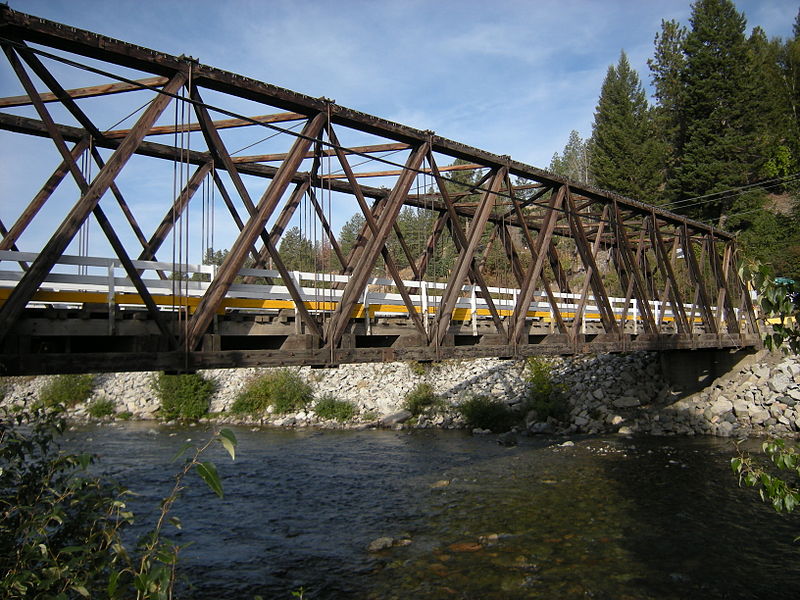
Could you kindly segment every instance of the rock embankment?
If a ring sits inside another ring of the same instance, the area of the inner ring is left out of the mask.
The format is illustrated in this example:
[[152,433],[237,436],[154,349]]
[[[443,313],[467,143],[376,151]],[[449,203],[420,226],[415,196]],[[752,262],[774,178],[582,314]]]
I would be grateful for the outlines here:
[[[229,408],[251,379],[268,371],[264,369],[207,370],[200,373],[217,383],[210,410],[218,421],[288,427],[318,426],[341,427],[362,427],[366,426],[459,428],[466,426],[457,406],[469,397],[485,396],[505,403],[521,417],[517,433],[643,433],[655,435],[684,435],[705,434],[723,436],[759,434],[793,435],[800,432],[800,358],[761,351],[745,359],[737,367],[698,393],[682,397],[671,390],[662,373],[658,354],[641,352],[548,359],[548,372],[563,404],[561,421],[536,414],[529,402],[530,387],[525,362],[494,359],[451,361],[430,365],[402,363],[347,365],[328,370],[296,369],[313,388],[316,398],[330,396],[353,403],[357,415],[350,423],[338,424],[317,418],[312,407],[291,415],[267,414],[244,418],[230,415]],[[117,415],[126,414],[138,419],[158,419],[159,402],[153,388],[153,373],[117,373],[97,375],[92,398],[72,410],[74,418],[86,418],[89,404],[98,400],[112,401]],[[4,404],[34,402],[49,377],[23,377],[3,379]],[[414,418],[404,410],[403,398],[420,383],[428,383],[442,401],[430,410]]]

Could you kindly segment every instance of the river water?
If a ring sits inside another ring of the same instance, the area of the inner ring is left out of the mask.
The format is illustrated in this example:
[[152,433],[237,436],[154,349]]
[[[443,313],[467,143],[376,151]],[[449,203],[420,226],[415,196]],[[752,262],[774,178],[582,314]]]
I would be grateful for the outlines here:
[[[799,515],[781,516],[762,504],[752,490],[739,490],[728,465],[734,451],[731,441],[711,438],[627,438],[615,436],[575,437],[573,446],[563,447],[564,438],[521,438],[517,447],[500,447],[495,436],[479,437],[453,431],[255,431],[233,427],[239,441],[235,463],[219,447],[210,453],[223,478],[225,497],[218,500],[194,474],[174,510],[183,522],[183,530],[168,532],[179,543],[194,542],[182,552],[182,598],[202,599],[289,598],[302,587],[305,599],[505,599],[528,598],[559,599],[745,599],[797,597],[800,583]],[[153,523],[160,498],[167,494],[179,465],[169,461],[186,439],[200,444],[210,433],[194,428],[128,423],[72,429],[66,445],[100,454],[100,467],[140,494],[131,502],[140,523]],[[412,543],[376,552],[366,550],[372,540],[385,536]]]

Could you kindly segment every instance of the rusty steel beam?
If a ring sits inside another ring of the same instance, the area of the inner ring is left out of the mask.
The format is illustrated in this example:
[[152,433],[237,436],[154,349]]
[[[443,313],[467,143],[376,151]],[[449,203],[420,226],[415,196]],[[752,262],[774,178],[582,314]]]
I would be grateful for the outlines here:
[[[188,325],[186,344],[191,351],[197,348],[202,337],[207,331],[215,313],[242,266],[246,255],[252,245],[262,232],[277,203],[289,185],[313,139],[319,134],[326,120],[323,112],[308,121],[303,130],[303,137],[297,138],[286,160],[278,169],[277,175],[270,181],[255,210],[220,267],[217,276],[211,283],[199,304]],[[304,304],[270,239],[267,235],[265,243],[296,305],[296,309],[308,327],[318,335],[322,335],[315,322],[308,313]]]
[[[131,82],[115,82],[103,84],[99,84],[66,90],[67,94],[72,98],[85,98],[102,96],[163,86],[169,80],[165,77],[151,77]],[[0,98],[0,108],[6,108],[28,106],[34,104],[29,95]],[[58,102],[60,97],[53,93],[40,92],[38,95],[40,100],[45,103]]]
[[[122,141],[86,191],[72,209],[53,235],[0,309],[0,340],[6,334],[74,237],[80,227],[92,211],[143,139],[146,132],[152,125],[171,101],[169,94],[158,94],[145,110],[128,136]],[[186,81],[185,70],[177,70],[164,88],[171,93],[176,92]],[[4,50],[19,76],[21,67],[10,47],[4,45]],[[68,153],[63,158],[69,165],[72,156]],[[54,141],[58,136],[55,129],[50,128]],[[61,138],[59,148],[66,148]],[[35,99],[36,93],[32,92],[28,94]],[[0,15],[6,9],[0,8]]]

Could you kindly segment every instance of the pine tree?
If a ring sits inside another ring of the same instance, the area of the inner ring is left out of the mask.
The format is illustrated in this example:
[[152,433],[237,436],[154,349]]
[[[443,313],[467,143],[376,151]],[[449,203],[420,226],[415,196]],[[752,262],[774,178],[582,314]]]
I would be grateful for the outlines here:
[[793,28],[793,38],[787,40],[779,50],[777,62],[780,75],[780,90],[786,109],[785,133],[787,146],[790,154],[788,171],[794,173],[800,170],[800,11],[799,9]]
[[652,118],[643,88],[636,71],[631,68],[624,50],[617,65],[609,67],[594,116],[593,133],[590,143],[592,160],[591,171],[596,185],[643,201],[654,202],[661,179],[660,167],[661,161],[659,148],[655,141]]
[[[756,135],[756,109],[747,42],[744,35],[746,20],[730,0],[699,0],[692,6],[691,29],[684,40],[685,67],[683,73],[682,111],[684,128],[682,146],[678,150],[678,162],[674,177],[670,182],[678,201],[723,191],[752,182],[758,170],[754,156],[761,148]],[[730,196],[717,196],[692,205],[689,214],[706,219],[718,219],[730,208]]]
[[572,130],[561,155],[557,151],[551,160],[549,170],[554,173],[564,176],[573,181],[579,183],[592,183],[590,162],[591,163],[590,151],[588,143],[582,139],[580,135],[576,130]]
[[[687,30],[675,20],[661,22],[661,32],[656,34],[654,58],[648,60],[654,92],[657,103],[653,110],[655,133],[655,137],[661,145],[663,179],[669,182],[674,176],[679,160],[679,149],[683,146],[684,122],[683,106],[684,101],[682,76],[685,68],[683,48]],[[667,201],[676,199],[662,194]]]
[[279,253],[287,269],[310,272],[315,270],[315,253],[314,244],[302,235],[301,230],[297,227],[292,227],[283,234],[279,248]]

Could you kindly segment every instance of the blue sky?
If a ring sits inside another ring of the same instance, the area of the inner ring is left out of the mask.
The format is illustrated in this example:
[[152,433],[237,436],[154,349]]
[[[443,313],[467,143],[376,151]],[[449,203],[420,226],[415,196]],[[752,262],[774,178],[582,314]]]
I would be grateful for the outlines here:
[[[562,150],[572,128],[589,137],[600,86],[609,65],[616,62],[623,48],[645,84],[650,83],[646,62],[653,52],[653,40],[662,19],[676,19],[688,25],[689,0],[542,0],[538,1],[408,0],[384,1],[242,0],[217,1],[135,0],[8,0],[13,9],[79,27],[172,54],[188,54],[207,64],[311,95],[333,98],[341,105],[413,126],[546,169],[554,152]],[[748,18],[748,29],[760,24],[769,37],[788,37],[800,4],[800,0],[740,0],[736,5]],[[9,134],[0,135],[0,161],[14,160],[17,147],[11,148]],[[20,94],[19,84],[1,72],[2,95]],[[0,175],[0,189],[17,191],[18,173]],[[144,219],[146,224],[158,222],[163,211],[158,205]],[[334,215],[337,230],[349,214]],[[30,187],[35,191],[47,175],[40,175]],[[15,214],[1,214],[7,227]],[[58,161],[56,156],[47,166],[48,173]]]
[[[429,1],[419,0],[377,1],[239,0],[219,1],[131,0],[9,0],[12,8],[171,53],[192,55],[204,63],[243,74],[311,95],[331,97],[343,105],[413,126],[545,168],[554,152],[562,149],[572,128],[588,137],[602,79],[623,48],[645,83],[650,81],[645,61],[652,55],[654,36],[664,18],[688,22],[691,2],[684,0]],[[788,37],[800,4],[798,0],[740,0],[736,5],[748,17],[748,26],[761,25],[769,36]]]

